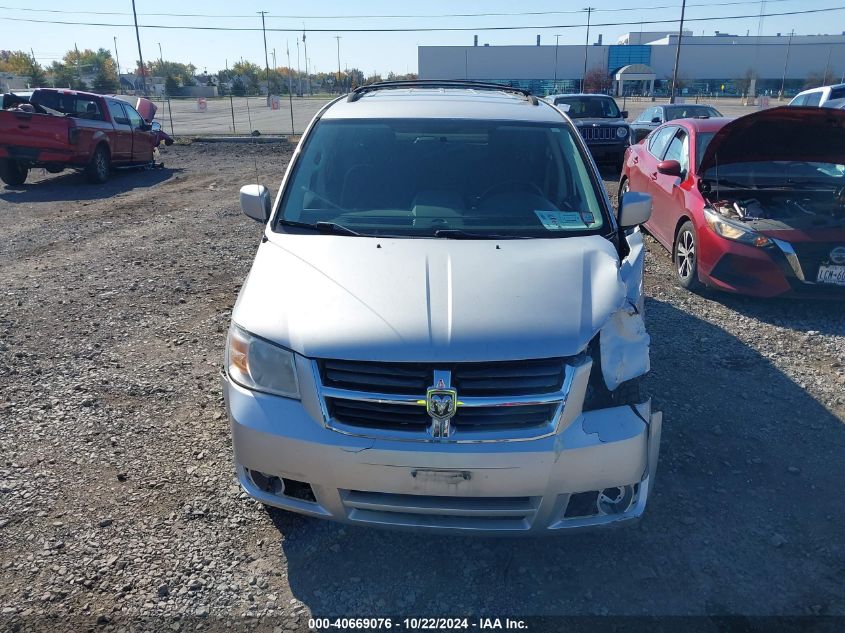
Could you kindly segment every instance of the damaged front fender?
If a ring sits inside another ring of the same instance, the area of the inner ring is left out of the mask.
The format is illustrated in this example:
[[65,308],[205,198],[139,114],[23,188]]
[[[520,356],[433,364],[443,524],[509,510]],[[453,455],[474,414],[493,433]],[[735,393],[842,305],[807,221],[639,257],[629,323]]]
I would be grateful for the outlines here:
[[650,368],[649,352],[650,338],[646,331],[642,313],[633,304],[628,304],[614,314],[600,330],[600,349],[602,374],[607,387],[611,392],[624,382],[647,373]]
[[643,279],[645,250],[641,231],[635,228],[626,235],[629,252],[621,264],[619,273],[626,290],[623,306],[613,314],[600,330],[599,342],[602,374],[607,388],[612,391],[625,382],[648,372],[650,367],[649,354],[650,338],[646,331],[643,316],[644,303],[642,283]]

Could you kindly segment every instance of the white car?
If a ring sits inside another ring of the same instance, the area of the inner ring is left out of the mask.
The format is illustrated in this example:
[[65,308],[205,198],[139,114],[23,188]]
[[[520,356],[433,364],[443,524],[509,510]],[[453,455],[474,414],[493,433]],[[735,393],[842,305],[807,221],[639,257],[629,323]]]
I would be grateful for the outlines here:
[[265,187],[254,184],[241,188],[242,211],[267,227],[234,309],[225,357],[224,394],[232,430],[237,476],[246,493],[270,506],[355,524],[469,533],[545,534],[632,520],[642,515],[655,476],[662,418],[640,394],[639,378],[649,370],[649,338],[644,328],[642,285],[644,247],[639,225],[650,217],[651,199],[644,194],[628,194],[617,219],[583,139],[562,112],[520,90],[487,84],[415,81],[370,85],[330,103],[317,114],[300,141],[273,204]]
[[838,85],[825,86],[806,90],[801,92],[792,99],[788,105],[793,106],[822,106],[831,100],[845,98],[845,84],[836,84]]

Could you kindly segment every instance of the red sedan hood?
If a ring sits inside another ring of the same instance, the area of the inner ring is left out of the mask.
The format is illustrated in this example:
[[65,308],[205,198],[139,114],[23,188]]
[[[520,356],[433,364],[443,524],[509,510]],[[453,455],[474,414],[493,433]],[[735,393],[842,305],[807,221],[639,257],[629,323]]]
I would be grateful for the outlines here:
[[784,106],[760,111],[740,117],[728,123],[717,132],[705,150],[699,168],[701,175],[716,166],[746,162],[783,161],[806,161],[845,164],[845,111],[814,107],[792,107]]

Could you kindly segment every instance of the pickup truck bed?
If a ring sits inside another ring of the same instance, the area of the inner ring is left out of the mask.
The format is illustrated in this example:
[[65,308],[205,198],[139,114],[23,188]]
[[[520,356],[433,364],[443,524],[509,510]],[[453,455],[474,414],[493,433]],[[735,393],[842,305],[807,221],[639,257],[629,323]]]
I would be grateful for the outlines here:
[[5,109],[0,112],[0,178],[8,185],[21,185],[31,167],[43,167],[54,174],[66,168],[83,169],[91,182],[106,182],[112,167],[150,164],[157,138],[151,127],[131,105],[111,97],[68,90],[40,89],[34,91],[29,100],[4,98]]

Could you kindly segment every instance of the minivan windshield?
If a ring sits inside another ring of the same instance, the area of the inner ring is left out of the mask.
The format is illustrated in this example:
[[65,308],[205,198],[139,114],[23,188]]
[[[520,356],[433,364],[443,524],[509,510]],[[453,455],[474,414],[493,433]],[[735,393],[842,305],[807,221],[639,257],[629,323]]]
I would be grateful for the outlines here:
[[561,237],[597,233],[610,226],[597,194],[598,186],[571,131],[562,121],[560,125],[488,120],[396,119],[322,120],[312,130],[294,167],[275,224],[275,229],[295,231],[312,229],[344,235],[386,235],[407,237],[480,238]]
[[569,97],[561,97],[555,98],[554,105],[568,105],[567,115],[571,118],[575,119],[584,118],[607,118],[616,119],[621,118],[621,113],[614,99],[610,97],[600,96],[573,96]]

